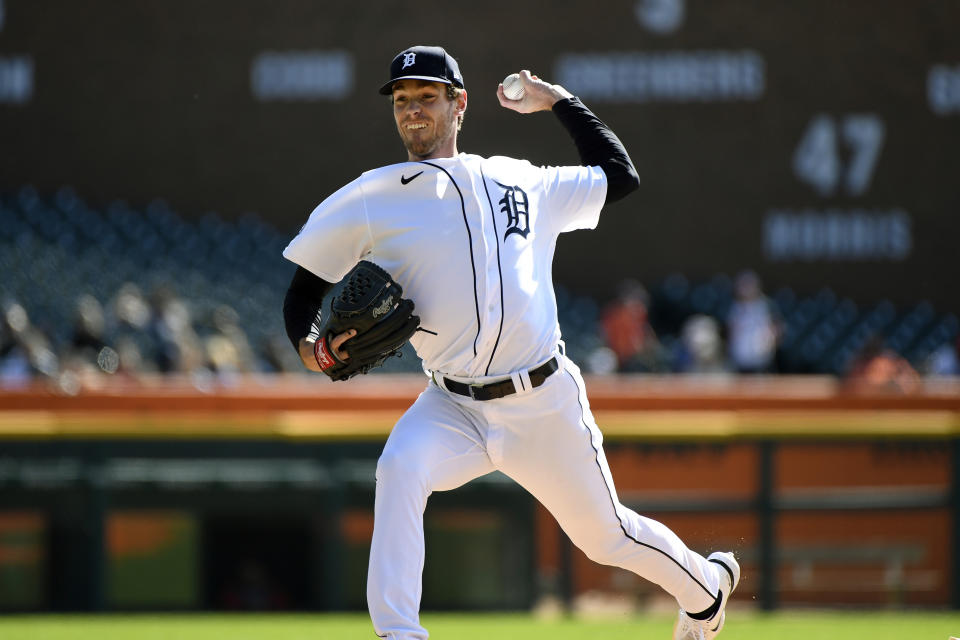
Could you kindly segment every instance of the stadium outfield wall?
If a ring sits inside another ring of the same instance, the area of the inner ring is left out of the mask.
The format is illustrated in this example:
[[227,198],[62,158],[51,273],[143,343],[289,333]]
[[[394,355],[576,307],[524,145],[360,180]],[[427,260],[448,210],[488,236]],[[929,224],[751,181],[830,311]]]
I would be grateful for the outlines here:
[[[36,387],[0,391],[0,492],[0,571],[17,590],[0,587],[0,610],[176,610],[241,608],[243,579],[258,575],[276,593],[261,609],[362,609],[366,555],[372,524],[373,473],[380,448],[393,423],[425,384],[421,376],[372,376],[351,385],[318,384],[305,376],[213,381],[163,379],[93,385],[69,396]],[[957,581],[960,479],[955,461],[960,450],[960,380],[935,380],[914,394],[861,393],[844,387],[832,378],[709,378],[628,376],[587,380],[620,497],[625,504],[671,525],[696,547],[728,546],[737,549],[751,578],[743,592],[763,608],[804,605],[959,606]],[[591,592],[630,598],[639,606],[656,601],[656,590],[633,575],[592,564],[571,546],[547,513],[506,477],[493,473],[456,491],[434,494],[427,515],[428,554],[423,603],[433,609],[525,609],[548,597],[572,602]],[[450,567],[477,577],[468,583],[449,584]]]

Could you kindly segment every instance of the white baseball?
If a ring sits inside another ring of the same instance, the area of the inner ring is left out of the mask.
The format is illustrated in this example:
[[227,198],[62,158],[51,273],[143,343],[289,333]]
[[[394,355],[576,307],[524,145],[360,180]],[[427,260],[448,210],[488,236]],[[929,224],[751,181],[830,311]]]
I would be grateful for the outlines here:
[[503,82],[504,94],[507,99],[516,101],[522,99],[524,92],[523,84],[518,73],[513,73],[504,78]]

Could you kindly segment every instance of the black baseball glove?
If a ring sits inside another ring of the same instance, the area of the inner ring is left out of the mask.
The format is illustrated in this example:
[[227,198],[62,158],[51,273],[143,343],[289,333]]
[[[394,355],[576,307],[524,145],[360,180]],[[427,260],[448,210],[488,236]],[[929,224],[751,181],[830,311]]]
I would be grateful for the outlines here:
[[[417,330],[421,319],[413,314],[414,304],[411,300],[402,298],[402,289],[385,270],[368,261],[361,261],[326,295],[320,316],[319,336],[314,347],[314,355],[322,371],[335,381],[346,380],[358,374],[364,374],[381,365],[390,356],[399,354],[402,347]],[[330,344],[334,337],[353,328],[357,334],[343,343],[340,348],[349,357],[345,360],[339,360]]]

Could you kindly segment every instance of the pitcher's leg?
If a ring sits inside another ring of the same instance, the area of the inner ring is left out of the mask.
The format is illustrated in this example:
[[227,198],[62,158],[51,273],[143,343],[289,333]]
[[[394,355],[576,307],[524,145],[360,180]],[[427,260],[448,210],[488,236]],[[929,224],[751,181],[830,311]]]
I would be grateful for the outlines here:
[[573,542],[596,562],[625,568],[659,585],[676,598],[685,611],[699,612],[710,608],[717,601],[720,579],[717,566],[687,547],[676,534],[660,522],[640,515],[620,504],[602,447],[602,436],[592,417],[579,373],[574,365],[557,374],[561,378],[546,385],[540,401],[541,410],[529,423],[510,428],[502,470],[532,493],[554,516]]
[[394,640],[423,640],[429,636],[419,622],[419,615],[424,557],[423,515],[428,497],[432,491],[452,489],[493,470],[476,428],[462,409],[433,387],[428,387],[393,429],[377,465],[374,530],[368,570],[367,597],[370,613],[377,635]]

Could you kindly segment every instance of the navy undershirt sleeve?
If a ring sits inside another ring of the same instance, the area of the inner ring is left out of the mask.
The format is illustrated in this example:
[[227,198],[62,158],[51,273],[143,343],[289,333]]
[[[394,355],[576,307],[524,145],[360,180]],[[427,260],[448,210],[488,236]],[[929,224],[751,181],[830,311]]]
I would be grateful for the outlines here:
[[320,278],[302,267],[298,266],[285,296],[283,308],[284,321],[287,334],[295,349],[299,351],[299,340],[311,336],[316,337],[318,333],[318,319],[324,296],[330,288],[332,284]]
[[599,166],[604,172],[608,180],[606,199],[606,203],[618,201],[639,187],[639,176],[624,146],[614,133],[577,98],[562,99],[553,105],[552,110],[573,139],[584,166]]

